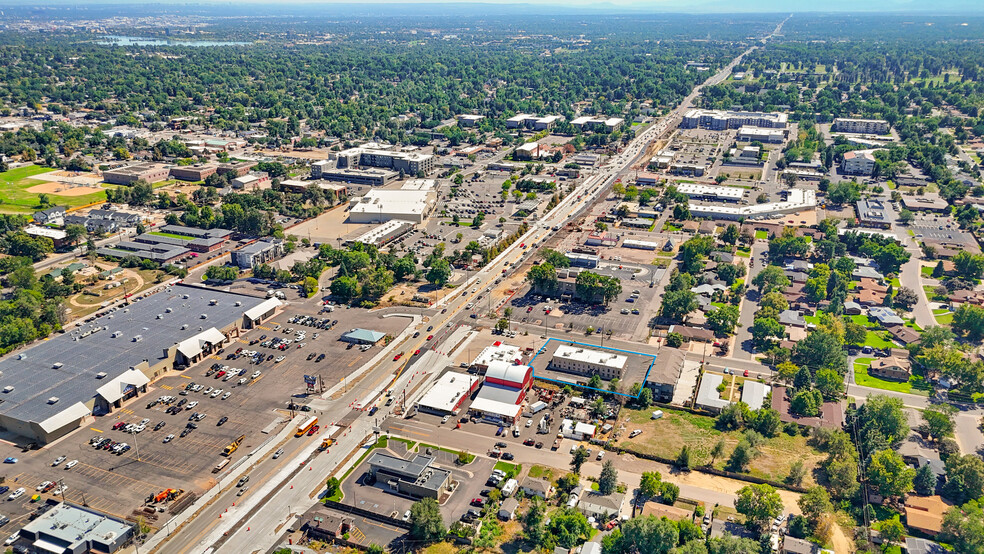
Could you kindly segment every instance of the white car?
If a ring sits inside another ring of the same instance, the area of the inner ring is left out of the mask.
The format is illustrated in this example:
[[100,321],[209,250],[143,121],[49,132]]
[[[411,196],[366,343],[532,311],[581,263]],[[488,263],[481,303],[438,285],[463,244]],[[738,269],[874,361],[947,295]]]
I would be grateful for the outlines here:
[[224,392],[223,389],[217,389],[213,391],[210,396],[211,398],[215,398],[222,394]]
[[199,404],[199,402],[197,401],[192,401],[186,405],[186,410],[189,410],[193,408]]
[[164,438],[162,442],[164,443],[168,443],[172,440],[174,439],[175,435],[173,434],[169,434]]
[[528,419],[525,425],[527,428],[531,427],[533,423],[533,421],[532,419]]
[[72,468],[80,462],[76,459],[70,461],[66,464],[64,470],[68,470]]
[[150,421],[151,420],[147,418],[143,418],[138,425],[141,426],[146,426]]
[[67,485],[63,485],[58,487],[52,491],[52,494],[56,496],[60,495],[67,491],[68,487]]
[[19,532],[15,532],[15,533],[11,535],[8,539],[5,540],[4,545],[7,546],[14,544],[20,537]]
[[442,424],[447,423],[450,419],[450,415],[445,415],[442,419]]
[[136,426],[133,430],[134,433],[140,433],[146,429],[146,425],[143,424]]
[[227,391],[222,395],[221,400],[225,400],[229,398],[230,397],[232,393],[231,391]]
[[279,363],[285,360],[285,356],[281,355],[282,356],[278,356],[275,360],[275,363]]
[[52,467],[56,467],[66,460],[68,458],[65,456],[60,456],[54,460],[52,464]]
[[261,371],[257,370],[252,374],[251,378],[254,379],[258,378],[261,374]]
[[238,382],[239,385],[243,385],[249,380],[246,378],[240,378]]
[[47,487],[53,483],[50,481],[43,481],[36,487],[36,491],[41,491],[45,489]]
[[17,489],[10,494],[7,499],[10,500],[14,500],[18,498],[23,495],[26,491],[26,489],[22,487]]

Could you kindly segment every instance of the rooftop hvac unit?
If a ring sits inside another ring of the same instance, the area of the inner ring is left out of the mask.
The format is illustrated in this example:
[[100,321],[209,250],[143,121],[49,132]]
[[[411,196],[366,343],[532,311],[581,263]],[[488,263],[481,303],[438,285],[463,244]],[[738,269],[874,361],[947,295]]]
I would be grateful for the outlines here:
[[186,330],[188,326],[187,324],[183,324],[180,329],[182,330]]
[[117,338],[122,335],[122,332],[120,331],[116,331],[111,334],[112,339],[113,338]]
[[27,357],[25,353],[22,353],[18,355],[17,359],[19,360],[23,360],[27,358]]
[[134,336],[132,340],[134,342],[140,342],[142,339],[142,335],[141,335],[137,334],[139,335]]
[[108,375],[104,372],[99,372],[96,374],[96,378],[98,379],[102,379],[106,377]]
[[209,305],[212,306],[213,306],[217,305],[218,301],[216,299],[212,299],[209,301]]
[[54,369],[58,369],[62,368],[64,364],[60,362],[57,362],[53,364],[52,368]]
[[200,315],[201,320],[202,319],[207,319],[208,315],[204,313]]
[[188,294],[185,294],[181,297],[184,299],[188,299],[190,298]]
[[156,319],[160,320],[161,319],[163,318],[163,314],[157,314]]
[[3,388],[3,392],[5,393],[9,393],[13,391],[14,389],[14,387],[8,385]]
[[59,400],[59,398],[54,396],[52,397],[50,397],[47,401],[48,404],[56,404]]
[[168,307],[165,309],[165,313],[171,313],[173,311],[172,308]]
[[236,301],[234,305],[237,307],[241,306],[242,304],[242,302],[240,301]]

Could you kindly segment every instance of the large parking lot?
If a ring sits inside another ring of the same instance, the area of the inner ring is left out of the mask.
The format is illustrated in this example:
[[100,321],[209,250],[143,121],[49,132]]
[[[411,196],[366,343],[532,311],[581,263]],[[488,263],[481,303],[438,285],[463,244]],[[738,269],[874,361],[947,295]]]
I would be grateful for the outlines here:
[[[19,460],[14,464],[5,464],[4,485],[14,490],[23,486],[27,491],[17,499],[3,501],[2,513],[16,521],[34,508],[31,497],[41,482],[58,480],[66,485],[65,498],[124,518],[140,507],[146,497],[169,488],[199,493],[215,485],[220,474],[210,472],[222,459],[223,449],[242,434],[246,438],[231,460],[235,461],[261,444],[282,427],[276,424],[290,414],[286,409],[291,398],[306,396],[305,374],[319,376],[327,389],[374,356],[377,347],[362,351],[338,340],[340,334],[354,328],[367,328],[396,336],[411,320],[399,317],[382,318],[361,310],[339,308],[319,315],[320,301],[292,303],[280,314],[226,346],[223,351],[182,372],[169,375],[148,386],[149,390],[110,415],[99,417],[73,433],[37,451],[24,452],[6,443],[0,446],[0,458],[11,456]],[[302,314],[339,322],[330,330],[288,323],[289,319]],[[94,449],[89,442],[97,437],[128,444],[131,448],[118,454],[104,448]],[[299,330],[307,332],[300,348],[296,341],[282,350],[259,345],[275,337],[295,341]],[[140,423],[148,419],[145,429],[138,433],[126,433],[115,426]],[[195,412],[205,415],[185,437],[179,436]],[[219,374],[223,365],[235,370],[232,377]],[[245,351],[256,351],[259,362],[244,355]],[[185,389],[193,383],[203,387],[197,392]],[[162,397],[174,397],[170,403],[154,402]],[[62,455],[66,459],[54,468],[51,464]],[[244,350],[234,359],[226,359],[240,348]],[[67,470],[66,464],[75,459],[77,463]],[[166,444],[165,437],[174,434]]]

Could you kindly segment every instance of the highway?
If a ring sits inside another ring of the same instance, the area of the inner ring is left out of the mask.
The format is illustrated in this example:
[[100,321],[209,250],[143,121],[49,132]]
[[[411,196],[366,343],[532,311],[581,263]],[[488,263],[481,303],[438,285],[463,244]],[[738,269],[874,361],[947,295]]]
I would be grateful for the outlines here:
[[[352,424],[347,436],[327,452],[315,455],[314,451],[320,442],[318,438],[287,439],[284,453],[277,461],[267,456],[250,473],[250,492],[237,498],[235,486],[220,494],[194,518],[176,531],[166,528],[154,538],[156,551],[201,554],[213,549],[218,552],[262,552],[273,546],[292,520],[314,505],[325,481],[377,427],[378,420],[390,415],[391,406],[376,413],[375,420],[360,412]],[[311,405],[322,412],[322,425],[338,420],[350,413],[349,405],[369,388],[392,378],[406,367],[408,360],[393,362],[389,356],[394,352],[409,352],[429,346],[424,330],[429,324],[436,331],[444,327],[453,327],[469,303],[476,303],[478,296],[488,294],[498,278],[515,270],[550,235],[581,215],[646,153],[649,143],[672,130],[699,93],[702,85],[695,88],[677,108],[646,129],[594,174],[588,177],[508,248],[459,287],[435,304],[429,320],[422,320],[383,350],[385,355],[360,369],[369,373],[362,379],[367,385],[348,392],[336,400],[324,400]],[[715,84],[727,78],[733,68],[753,47],[745,51],[704,83]],[[421,332],[418,339],[407,338],[415,329]],[[188,510],[199,510],[197,504]]]

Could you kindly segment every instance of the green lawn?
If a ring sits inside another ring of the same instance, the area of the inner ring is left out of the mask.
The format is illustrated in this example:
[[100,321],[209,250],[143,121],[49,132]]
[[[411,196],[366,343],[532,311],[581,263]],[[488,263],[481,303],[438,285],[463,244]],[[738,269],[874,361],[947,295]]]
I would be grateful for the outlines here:
[[937,296],[935,290],[937,286],[927,285],[923,285],[923,289],[926,294],[927,298],[932,301],[938,301],[942,302],[947,300],[947,297],[943,296]]
[[897,292],[901,287],[900,281],[897,277],[893,277],[890,281],[891,284],[893,288],[893,290]]
[[[28,178],[56,170],[35,165],[30,165],[0,173],[0,212],[11,213],[29,214],[39,210],[38,193],[29,192],[26,190],[45,181]],[[81,206],[106,200],[105,190],[80,196],[65,196],[49,193],[48,197],[53,205]]]
[[147,233],[153,235],[172,238],[192,241],[196,238],[172,233],[155,231]]
[[751,254],[750,248],[742,247],[738,247],[735,253],[736,256],[746,258],[750,258]]
[[768,232],[763,230],[758,230],[756,231],[755,232],[755,239],[758,240],[768,240]]
[[881,349],[898,347],[893,343],[885,339],[877,332],[869,330],[867,333],[866,339],[864,344],[873,348]]
[[664,224],[663,231],[666,232],[673,232],[682,230],[683,226],[675,223],[667,222]]
[[[629,449],[673,459],[677,456],[684,445],[690,446],[696,466],[712,463],[710,453],[716,443],[723,438],[726,444],[725,454],[713,461],[713,466],[720,469],[724,467],[730,454],[742,436],[740,432],[723,432],[717,429],[713,417],[665,408],[661,408],[665,415],[656,421],[651,419],[652,410],[638,410],[622,409],[619,423],[624,423],[627,429],[641,429],[643,433],[631,439],[623,438],[617,444]],[[749,474],[760,477],[781,480],[789,474],[790,467],[795,460],[802,460],[808,470],[804,485],[809,487],[812,483],[811,471],[823,457],[807,444],[807,438],[800,435],[790,436],[781,432],[778,436],[767,439],[758,449],[760,454],[753,459],[749,466]]]
[[506,473],[509,478],[516,478],[520,473],[522,469],[522,464],[515,464],[502,461],[497,461],[493,469],[498,469]]
[[946,309],[936,309],[932,311],[938,324],[943,325],[950,325],[953,320],[953,313]]
[[857,358],[854,364],[854,373],[855,383],[860,386],[875,388],[897,392],[921,395],[928,395],[929,391],[929,385],[919,376],[912,376],[908,382],[903,382],[892,380],[888,380],[867,374],[873,358]]

